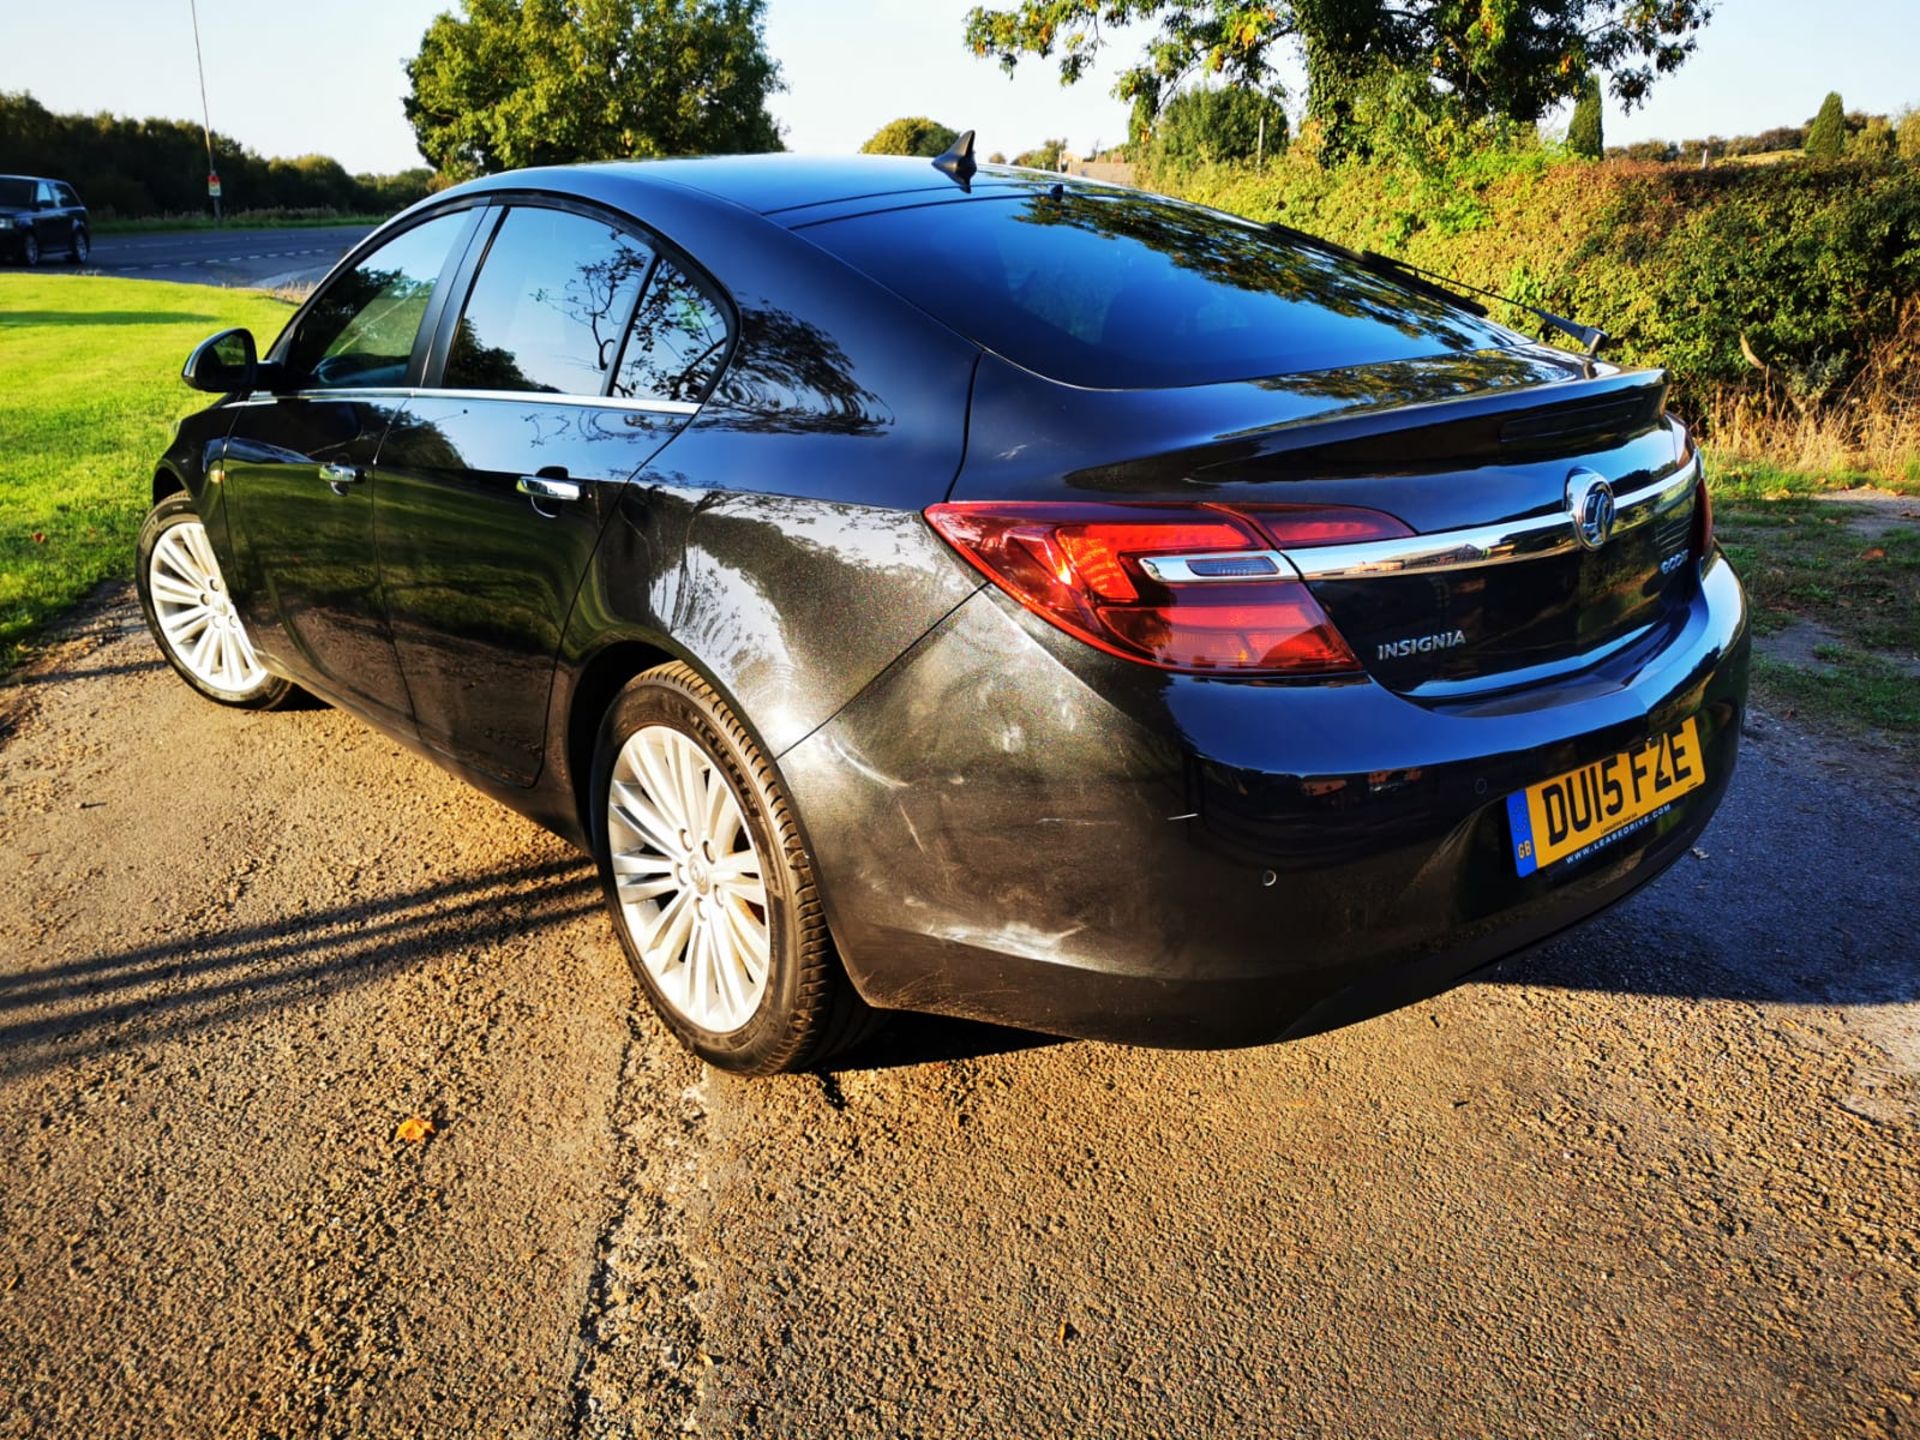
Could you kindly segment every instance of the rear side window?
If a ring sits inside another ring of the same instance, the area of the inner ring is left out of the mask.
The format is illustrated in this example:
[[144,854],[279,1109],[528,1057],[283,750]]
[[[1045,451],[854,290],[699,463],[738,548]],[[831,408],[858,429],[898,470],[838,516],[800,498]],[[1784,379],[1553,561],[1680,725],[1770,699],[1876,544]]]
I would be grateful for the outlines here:
[[305,384],[321,388],[392,388],[404,383],[419,327],[452,246],[469,221],[468,211],[442,215],[406,230],[365,257],[318,295],[302,316],[288,352],[289,370]]
[[488,249],[451,344],[443,384],[454,389],[503,390],[599,396],[617,358],[629,317],[654,257],[645,243],[605,222],[565,211],[520,206],[508,211]]
[[1068,383],[1095,388],[1167,387],[1257,378],[1513,344],[1519,337],[1472,315],[1402,288],[1336,255],[1291,242],[1251,222],[1147,195],[1069,190],[1056,199],[1046,192],[956,201],[818,223],[802,232],[977,343],[1028,369]]
[[724,362],[730,333],[724,312],[701,287],[668,260],[660,260],[634,318],[611,393],[618,397],[699,403],[703,399]]

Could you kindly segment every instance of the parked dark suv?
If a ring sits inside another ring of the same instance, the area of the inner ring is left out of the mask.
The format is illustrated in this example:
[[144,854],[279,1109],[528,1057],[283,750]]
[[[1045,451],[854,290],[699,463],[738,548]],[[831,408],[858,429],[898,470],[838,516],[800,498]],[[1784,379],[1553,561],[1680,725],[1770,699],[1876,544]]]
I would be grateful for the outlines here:
[[0,255],[34,267],[47,257],[62,254],[76,264],[86,262],[90,252],[90,221],[88,212],[71,185],[61,181],[29,176],[0,175]]

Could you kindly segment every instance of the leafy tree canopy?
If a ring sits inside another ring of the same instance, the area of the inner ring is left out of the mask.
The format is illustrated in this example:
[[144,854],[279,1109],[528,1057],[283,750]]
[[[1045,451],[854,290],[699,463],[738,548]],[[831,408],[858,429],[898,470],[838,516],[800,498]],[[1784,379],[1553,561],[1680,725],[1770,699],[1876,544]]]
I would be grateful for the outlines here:
[[1829,92],[1809,128],[1804,152],[1810,157],[1830,159],[1840,157],[1844,151],[1847,135],[1846,118],[1842,99],[1838,92]]
[[1284,107],[1268,93],[1238,87],[1186,89],[1169,100],[1151,125],[1151,154],[1155,160],[1180,164],[1251,161],[1261,152],[1263,118],[1264,122],[1264,154],[1270,157],[1285,149],[1288,139],[1288,119]]
[[1060,168],[1061,157],[1066,147],[1065,139],[1046,139],[1039,147],[1015,154],[1012,163],[1016,166],[1056,171]]
[[912,156],[934,158],[944,153],[958,139],[958,132],[924,116],[898,118],[881,127],[861,148],[861,153]]
[[1608,71],[1613,94],[1629,109],[1643,99],[1659,76],[1680,67],[1695,48],[1697,31],[1712,15],[1709,0],[1280,0],[1020,0],[1009,8],[976,7],[967,14],[965,41],[976,55],[996,57],[1010,73],[1024,55],[1057,59],[1063,84],[1081,79],[1107,41],[1106,28],[1155,19],[1160,25],[1139,61],[1121,75],[1114,93],[1156,112],[1188,77],[1207,72],[1235,85],[1265,87],[1274,46],[1291,45],[1307,62],[1310,115],[1336,123],[1360,87],[1383,72],[1416,77],[1424,88],[1467,117],[1532,121],[1556,103],[1576,96],[1590,71]]
[[764,0],[462,0],[462,14],[442,13],[431,23],[407,68],[413,89],[403,104],[423,155],[449,177],[462,178],[521,166],[612,158],[778,150],[782,141],[764,101],[781,86],[779,67],[766,51],[763,35]]

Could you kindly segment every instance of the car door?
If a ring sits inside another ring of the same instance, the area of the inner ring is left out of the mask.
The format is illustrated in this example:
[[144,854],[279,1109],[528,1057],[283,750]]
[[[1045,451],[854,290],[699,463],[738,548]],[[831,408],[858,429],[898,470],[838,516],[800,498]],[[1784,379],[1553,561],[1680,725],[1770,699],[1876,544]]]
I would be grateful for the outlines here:
[[65,249],[70,240],[72,227],[70,213],[62,210],[53,183],[41,181],[36,184],[36,206],[39,211],[35,227],[41,246],[43,255],[51,256]]
[[371,471],[380,443],[425,358],[431,331],[427,323],[444,275],[456,267],[479,211],[461,210],[433,216],[392,237],[329,281],[273,350],[283,376],[275,393],[255,396],[237,406],[224,461],[227,508],[238,565],[231,587],[257,647],[334,697],[365,706],[374,718],[405,728],[412,712],[379,599]]
[[[694,413],[697,399],[632,390],[651,348],[645,336],[629,340],[687,271],[654,240],[618,219],[589,209],[529,201],[508,203],[494,219],[464,305],[443,315],[431,377],[390,431],[377,468],[375,499],[387,613],[423,740],[476,770],[512,785],[531,784],[541,767],[554,662],[575,595],[624,483]],[[709,381],[723,357],[729,328],[720,307],[702,290],[700,306]]]

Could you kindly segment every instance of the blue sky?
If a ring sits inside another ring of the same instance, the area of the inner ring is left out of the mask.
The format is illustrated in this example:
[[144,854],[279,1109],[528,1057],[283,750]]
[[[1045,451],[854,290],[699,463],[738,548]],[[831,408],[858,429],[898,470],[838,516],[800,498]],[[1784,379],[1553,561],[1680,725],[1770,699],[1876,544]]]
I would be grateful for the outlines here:
[[[813,152],[851,151],[889,117],[917,112],[979,131],[982,151],[1016,151],[1059,134],[1078,150],[1124,137],[1125,108],[1109,94],[1116,69],[1138,46],[1118,44],[1099,76],[1062,90],[1050,65],[1025,63],[1014,80],[964,51],[960,36],[969,0],[770,0],[767,29],[770,48],[783,64],[790,89],[772,102],[792,149]],[[400,110],[405,59],[444,0],[198,0],[214,125],[265,154],[332,153],[354,171],[395,169],[420,162]],[[1799,0],[1723,0],[1695,58],[1632,117],[1608,110],[1608,141],[1741,133],[1808,118],[1828,89],[1840,89],[1850,108],[1889,112],[1920,97],[1920,0],[1838,0],[1812,7]],[[198,117],[187,0],[6,0],[0,27],[0,90],[28,89],[54,109]]]

